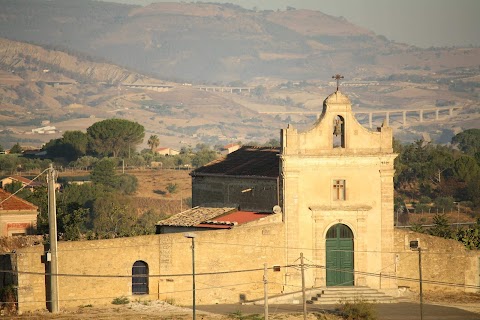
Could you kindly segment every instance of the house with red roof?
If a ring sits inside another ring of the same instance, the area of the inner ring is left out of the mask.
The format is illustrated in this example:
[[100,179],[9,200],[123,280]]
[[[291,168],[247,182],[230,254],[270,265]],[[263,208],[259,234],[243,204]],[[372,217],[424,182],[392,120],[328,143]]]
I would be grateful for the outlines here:
[[38,210],[38,207],[29,202],[9,193],[2,189],[0,189],[0,236],[14,236],[31,234],[36,226]]
[[0,185],[2,189],[5,189],[6,185],[11,184],[15,182],[17,182],[21,183],[22,187],[25,187],[33,191],[34,188],[42,185],[42,183],[38,181],[34,181],[24,177],[15,175],[13,176],[8,176],[0,180]]

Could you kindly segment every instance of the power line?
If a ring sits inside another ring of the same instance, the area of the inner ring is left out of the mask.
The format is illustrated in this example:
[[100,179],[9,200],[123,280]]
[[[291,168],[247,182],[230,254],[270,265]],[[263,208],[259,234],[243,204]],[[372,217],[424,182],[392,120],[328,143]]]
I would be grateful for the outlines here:
[[[195,240],[197,243],[202,244],[224,245],[231,246],[252,247],[270,249],[278,249],[301,250],[316,251],[327,252],[326,248],[317,248],[295,247],[276,246],[266,245],[251,244],[231,243]],[[142,244],[102,247],[90,247],[58,250],[59,253],[77,251],[89,251],[93,249],[98,250],[105,250],[116,249],[150,247],[160,247],[161,251],[161,244],[157,243],[155,244],[140,245]],[[368,250],[343,250],[335,249],[328,251],[337,252],[364,253],[396,254],[415,254],[415,252],[407,250],[405,251],[390,251]],[[463,255],[452,252],[445,251],[443,252],[435,252],[426,250],[428,251],[422,251],[422,254],[443,255],[447,254],[453,256],[463,257]],[[22,250],[21,254],[38,254],[38,251],[31,251],[27,250]],[[188,244],[190,242],[180,240],[175,242],[175,244],[183,243]],[[156,235],[148,235],[144,237],[153,237]],[[71,242],[63,241],[59,243],[73,243]],[[49,251],[47,250],[42,252],[45,253]],[[92,242],[96,240],[88,240]],[[5,254],[11,254],[10,252]],[[116,238],[119,239],[124,239],[122,238]],[[128,237],[124,238],[128,239]]]
[[42,172],[32,179],[30,183],[28,184],[25,185],[18,189],[18,190],[11,194],[7,197],[1,201],[0,200],[0,205],[1,205],[9,199],[28,186],[29,186],[31,185],[29,184],[34,181],[47,171],[50,169],[48,168],[42,171]]

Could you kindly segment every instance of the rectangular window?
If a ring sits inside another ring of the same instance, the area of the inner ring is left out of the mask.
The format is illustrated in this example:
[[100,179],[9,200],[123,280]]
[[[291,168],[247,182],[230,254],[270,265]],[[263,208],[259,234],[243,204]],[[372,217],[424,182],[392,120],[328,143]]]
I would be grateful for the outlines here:
[[333,200],[337,200],[342,201],[346,199],[346,190],[345,180],[342,180],[336,179],[334,180],[333,181]]

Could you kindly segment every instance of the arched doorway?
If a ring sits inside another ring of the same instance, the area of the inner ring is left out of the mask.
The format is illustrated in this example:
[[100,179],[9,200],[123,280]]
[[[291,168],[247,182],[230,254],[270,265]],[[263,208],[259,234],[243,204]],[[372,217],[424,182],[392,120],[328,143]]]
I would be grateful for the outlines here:
[[132,271],[132,294],[149,294],[149,271],[148,264],[143,261],[137,261],[133,264]]
[[353,233],[349,227],[343,224],[336,224],[327,231],[326,240],[326,282],[327,286],[354,286],[354,276]]

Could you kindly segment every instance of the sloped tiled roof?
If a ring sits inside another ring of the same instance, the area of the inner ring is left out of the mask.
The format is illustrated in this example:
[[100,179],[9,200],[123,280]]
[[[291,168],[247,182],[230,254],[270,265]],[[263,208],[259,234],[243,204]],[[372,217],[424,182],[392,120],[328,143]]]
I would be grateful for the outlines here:
[[194,226],[203,222],[207,221],[231,211],[236,210],[235,208],[231,208],[225,207],[221,208],[203,207],[195,207],[185,211],[172,216],[169,218],[158,222],[157,225],[162,226],[183,226],[185,227]]
[[265,147],[248,147],[244,146],[238,150],[229,154],[225,157],[213,161],[191,172],[191,176],[211,175],[209,174],[232,176],[251,176],[272,177],[274,178],[279,176],[279,148]]
[[9,178],[16,181],[20,182],[26,185],[34,186],[38,186],[42,185],[42,183],[37,181],[33,181],[27,178],[20,176],[8,176],[10,177],[6,177],[3,179]]
[[[29,210],[27,211],[37,210],[37,206],[33,205],[33,204],[7,192],[4,190],[0,188],[0,213],[4,210],[25,211]],[[5,201],[3,200],[8,199]]]

